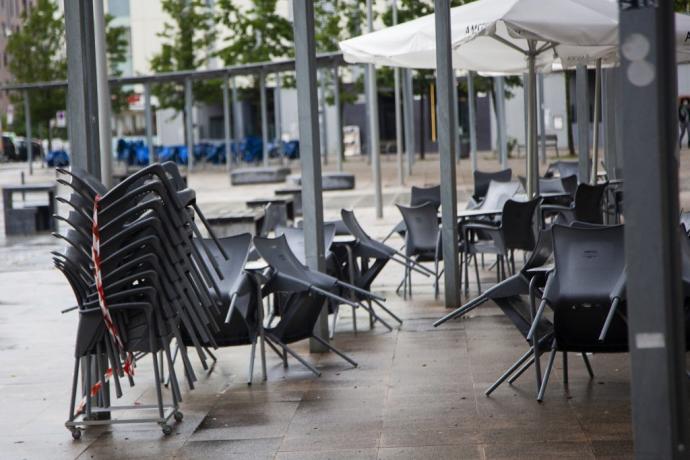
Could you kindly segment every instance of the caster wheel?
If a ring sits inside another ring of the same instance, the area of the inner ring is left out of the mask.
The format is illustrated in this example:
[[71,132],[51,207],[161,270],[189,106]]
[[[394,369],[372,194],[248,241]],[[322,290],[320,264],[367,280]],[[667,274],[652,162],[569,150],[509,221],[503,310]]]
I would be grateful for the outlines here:
[[178,411],[177,410],[174,414],[174,417],[175,421],[180,422],[183,420],[184,416],[182,412]]
[[79,440],[81,437],[82,433],[80,429],[75,429],[71,431],[71,432],[73,440]]
[[163,425],[162,426],[162,431],[165,436],[170,436],[168,435],[172,434],[173,429],[172,428],[170,425],[165,424]]

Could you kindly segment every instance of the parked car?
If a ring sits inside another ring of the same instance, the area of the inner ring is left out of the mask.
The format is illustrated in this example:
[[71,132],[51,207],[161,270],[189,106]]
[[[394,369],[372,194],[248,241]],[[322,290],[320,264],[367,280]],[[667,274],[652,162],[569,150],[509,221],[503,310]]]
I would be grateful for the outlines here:
[[[27,161],[27,144],[25,138],[16,138],[16,153],[14,161]],[[39,159],[43,159],[44,155],[43,147],[39,141],[32,140],[32,152],[34,160]]]
[[14,144],[12,140],[9,136],[2,136],[1,141],[2,153],[1,157],[2,161],[12,161],[16,156],[16,149]]

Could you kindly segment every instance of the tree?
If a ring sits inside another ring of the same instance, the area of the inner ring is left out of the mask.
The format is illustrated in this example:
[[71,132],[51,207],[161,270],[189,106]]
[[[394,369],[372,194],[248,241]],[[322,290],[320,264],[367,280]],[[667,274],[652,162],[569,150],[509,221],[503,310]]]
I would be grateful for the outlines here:
[[[9,38],[6,49],[9,59],[9,70],[18,83],[27,83],[61,80],[66,79],[67,68],[65,54],[64,20],[58,10],[57,3],[50,0],[38,0],[33,8],[25,9],[22,14],[22,27]],[[42,89],[30,91],[29,96],[32,124],[39,128],[35,133],[40,136],[50,136],[49,121],[55,117],[56,112],[65,108],[66,94],[64,89]],[[20,134],[25,134],[23,94],[12,94],[12,101],[17,109],[13,129]]]
[[[191,70],[195,70],[207,65],[213,53],[212,47],[216,38],[213,11],[205,0],[161,0],[161,8],[169,16],[170,20],[165,22],[162,32],[157,35],[162,38],[161,50],[151,58],[150,62],[151,70],[156,73]],[[174,109],[177,113],[182,112],[186,119],[184,87],[180,82],[152,85],[152,93],[157,96],[160,107]],[[220,82],[212,81],[195,81],[192,86],[195,100],[208,101],[217,98],[220,90]]]
[[[107,14],[104,18],[105,22],[106,47],[109,76],[121,76],[123,72],[120,65],[127,61],[128,41],[126,35],[126,27],[112,26],[113,17]],[[132,92],[119,86],[115,86],[110,88],[111,96],[111,109],[113,114],[120,114],[124,109],[128,107],[128,99]]]

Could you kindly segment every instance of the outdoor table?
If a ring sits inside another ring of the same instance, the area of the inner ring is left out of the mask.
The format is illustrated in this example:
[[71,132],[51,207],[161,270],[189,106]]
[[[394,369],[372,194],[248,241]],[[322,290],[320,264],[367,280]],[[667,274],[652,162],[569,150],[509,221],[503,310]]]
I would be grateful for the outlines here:
[[[349,271],[348,275],[350,284],[355,285],[355,261],[352,248],[357,241],[357,239],[352,235],[335,235],[332,242],[332,246],[342,247],[346,249],[348,260],[348,265]],[[353,332],[357,333],[357,321],[355,308],[352,309]],[[370,325],[373,324],[373,317],[370,312]],[[334,333],[334,329],[330,333]]]
[[[493,216],[502,214],[502,209],[468,209],[464,210],[457,211],[457,216],[458,220],[464,220],[469,218]],[[441,215],[439,212],[439,218]]]
[[288,221],[294,221],[295,216],[294,205],[294,198],[286,196],[284,197],[275,197],[254,199],[246,201],[247,207],[252,208],[262,208],[269,204],[271,204],[284,207],[286,211],[286,216]]
[[249,233],[255,236],[260,234],[265,216],[263,209],[250,209],[248,210],[222,212],[207,218],[210,225],[218,237],[234,236],[243,233]]
[[[30,234],[43,230],[55,231],[55,224],[52,216],[56,211],[55,199],[56,191],[56,186],[53,184],[25,184],[19,185],[6,186],[2,189],[3,193],[3,206],[6,235]],[[23,197],[26,193],[44,193],[48,195],[48,200],[47,204],[29,204],[19,208],[13,208],[13,195],[16,193],[22,193]]]

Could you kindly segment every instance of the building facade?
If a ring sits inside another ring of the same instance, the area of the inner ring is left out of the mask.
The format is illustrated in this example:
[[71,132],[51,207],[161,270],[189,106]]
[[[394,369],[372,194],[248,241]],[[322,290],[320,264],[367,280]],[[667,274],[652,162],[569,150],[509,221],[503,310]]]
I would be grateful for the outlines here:
[[[29,8],[32,7],[36,0],[0,0],[0,84],[5,84],[11,82],[13,78],[9,70],[9,57],[6,51],[7,43],[11,35],[19,30],[22,24],[22,13]],[[10,102],[8,95],[4,92],[0,92],[0,114],[7,114]]]

